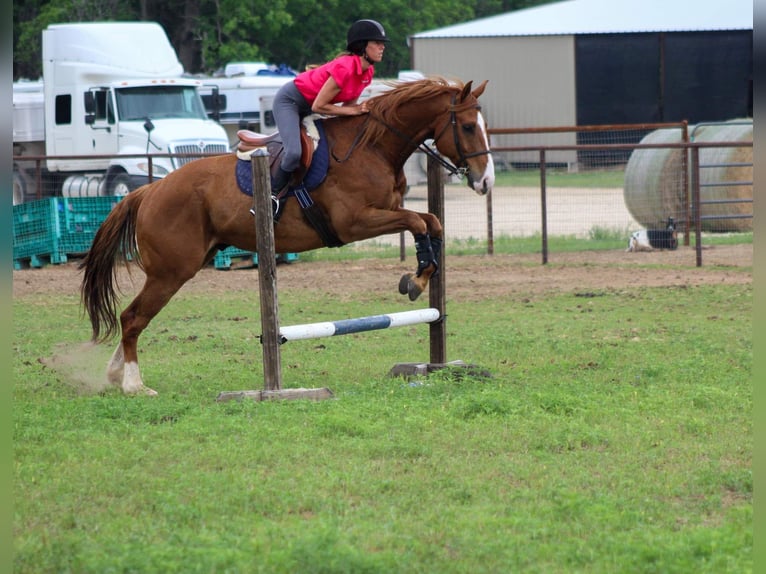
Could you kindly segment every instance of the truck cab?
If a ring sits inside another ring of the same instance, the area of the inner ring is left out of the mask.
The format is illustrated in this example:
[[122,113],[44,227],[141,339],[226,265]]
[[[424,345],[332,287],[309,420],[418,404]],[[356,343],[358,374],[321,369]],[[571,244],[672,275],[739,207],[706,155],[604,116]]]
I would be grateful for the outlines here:
[[[55,142],[57,154],[71,149],[73,153],[87,155],[97,149],[99,154],[124,156],[101,161],[88,159],[79,169],[97,168],[108,170],[106,181],[111,195],[121,195],[147,182],[149,170],[147,155],[159,155],[151,161],[152,178],[160,178],[195,158],[173,157],[162,157],[162,154],[179,154],[224,153],[228,151],[228,144],[218,125],[208,118],[198,91],[201,85],[200,81],[185,79],[148,81],[141,80],[127,80],[90,88],[82,93],[83,123],[88,136]],[[65,167],[55,160],[48,160],[48,168],[56,170]],[[56,127],[60,134],[63,130],[60,125]],[[132,154],[144,157],[127,157]]]
[[[208,118],[200,93],[201,82],[183,76],[183,69],[163,29],[154,22],[87,22],[49,25],[43,32],[43,79],[25,86],[14,85],[14,202],[20,196],[22,200],[52,195],[123,195],[153,179],[161,178],[196,157],[168,157],[172,154],[213,154],[229,152],[227,134],[219,124]],[[36,162],[45,155],[42,173]]]

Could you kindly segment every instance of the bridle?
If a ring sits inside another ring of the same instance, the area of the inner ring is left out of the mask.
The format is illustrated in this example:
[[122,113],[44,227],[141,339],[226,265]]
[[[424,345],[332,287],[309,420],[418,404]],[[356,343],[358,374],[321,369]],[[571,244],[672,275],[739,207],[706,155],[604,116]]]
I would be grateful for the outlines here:
[[[464,154],[458,135],[458,130],[456,114],[456,95],[453,93],[450,108],[449,118],[440,132],[433,139],[435,146],[438,142],[450,126],[452,126],[453,140],[458,156],[457,166],[454,166],[443,158],[436,149],[429,147],[423,142],[417,148],[435,159],[447,169],[450,175],[458,175],[461,177],[468,174],[467,160],[473,157],[492,153],[489,149],[482,150],[468,154]],[[481,106],[477,103],[469,107],[480,110]]]
[[[468,175],[469,167],[468,169],[467,160],[473,157],[492,153],[489,149],[482,150],[468,154],[464,153],[459,139],[456,112],[456,94],[453,93],[449,111],[449,117],[442,128],[437,135],[433,139],[435,147],[451,125],[452,128],[454,143],[458,156],[458,160],[457,165],[454,165],[440,154],[437,148],[429,146],[424,142],[415,145],[413,138],[386,122],[378,116],[371,113],[370,117],[381,123],[394,134],[402,138],[408,143],[431,157],[444,167],[448,172],[450,176],[455,175],[462,177]],[[470,107],[480,110],[481,106],[477,103]]]

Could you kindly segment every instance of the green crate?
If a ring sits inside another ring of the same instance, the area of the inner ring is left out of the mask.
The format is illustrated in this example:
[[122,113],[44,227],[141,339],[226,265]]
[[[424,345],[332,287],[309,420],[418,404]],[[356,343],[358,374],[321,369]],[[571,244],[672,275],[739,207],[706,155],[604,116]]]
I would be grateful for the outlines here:
[[[233,259],[249,260],[253,266],[258,266],[258,254],[230,246],[217,252],[214,259],[214,267],[217,269],[227,270],[231,268]],[[288,263],[298,259],[298,253],[287,253],[285,254],[277,254],[276,257],[277,262]]]
[[93,197],[71,198],[66,199],[65,208],[61,213],[63,231],[61,241],[62,249],[68,254],[83,254],[89,250],[96,233],[103,222],[122,197],[107,196],[105,197]]
[[65,263],[68,255],[81,254],[87,252],[99,227],[111,210],[122,198],[111,196],[74,198],[54,197],[13,205],[13,250],[14,268],[21,269],[25,263],[32,267],[42,267],[46,261],[53,264]]

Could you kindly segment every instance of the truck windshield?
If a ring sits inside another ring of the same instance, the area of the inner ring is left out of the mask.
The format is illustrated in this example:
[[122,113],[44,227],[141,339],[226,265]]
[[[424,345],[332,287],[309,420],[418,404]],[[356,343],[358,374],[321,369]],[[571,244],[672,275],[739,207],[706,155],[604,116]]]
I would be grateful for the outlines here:
[[122,121],[143,120],[147,118],[156,119],[174,118],[193,119],[208,119],[198,91],[192,86],[175,86],[163,85],[161,86],[149,86],[122,88],[116,90],[117,107],[119,116]]

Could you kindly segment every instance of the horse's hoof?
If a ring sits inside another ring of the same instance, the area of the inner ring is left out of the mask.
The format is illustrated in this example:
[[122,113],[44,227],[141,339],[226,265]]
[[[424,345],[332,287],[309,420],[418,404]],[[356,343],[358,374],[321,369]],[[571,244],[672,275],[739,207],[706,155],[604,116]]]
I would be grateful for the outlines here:
[[421,294],[423,290],[415,280],[417,278],[412,274],[404,274],[400,280],[399,285],[399,290],[400,294],[407,295],[411,301],[415,301]]
[[423,290],[412,280],[409,285],[408,296],[410,301],[415,301],[419,297]]
[[156,391],[148,387],[141,385],[141,386],[129,389],[123,389],[123,394],[131,396],[157,396],[158,394]]
[[400,294],[405,295],[409,293],[410,280],[412,276],[411,274],[405,274],[401,277],[398,288]]

